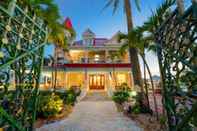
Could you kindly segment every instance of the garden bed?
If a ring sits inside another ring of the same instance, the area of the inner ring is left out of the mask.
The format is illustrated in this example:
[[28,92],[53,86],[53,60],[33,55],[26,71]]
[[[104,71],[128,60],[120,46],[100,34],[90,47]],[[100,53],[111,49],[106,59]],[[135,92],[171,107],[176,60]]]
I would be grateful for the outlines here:
[[72,112],[72,110],[77,100],[77,98],[80,94],[80,90],[79,89],[71,88],[70,89],[63,92],[58,91],[54,92],[45,91],[41,92],[38,101],[38,105],[37,118],[38,118],[34,126],[37,128],[41,127],[42,125],[51,123],[64,119],[69,116]]
[[160,125],[160,121],[158,121],[155,117],[148,114],[126,114],[127,116],[137,123],[140,127],[144,129],[144,131],[162,131],[163,128],[161,124]]
[[117,111],[122,112],[127,117],[128,117],[134,121],[135,121],[137,125],[145,130],[143,131],[163,131],[161,130],[165,128],[163,126],[166,121],[164,118],[160,116],[159,121],[153,114],[154,110],[152,110],[148,105],[147,107],[147,102],[143,100],[143,94],[138,92],[138,93],[134,91],[129,90],[129,88],[125,88],[126,87],[124,86],[121,87],[121,89],[117,90],[114,92],[112,97],[116,105],[117,109]]
[[36,128],[40,128],[42,126],[46,124],[52,123],[57,121],[62,120],[68,117],[69,115],[70,114],[71,114],[73,110],[73,106],[69,105],[65,106],[61,113],[56,115],[52,117],[44,118],[38,118],[38,119],[35,123],[34,127]]
[[127,118],[128,117],[134,121],[135,121],[138,126],[144,129],[144,131],[162,131],[163,128],[160,122],[162,120],[157,120],[156,117],[147,113],[141,113],[137,114],[133,113],[126,113],[124,109],[124,105],[123,105],[116,103],[117,110],[120,112],[124,112],[124,114]]

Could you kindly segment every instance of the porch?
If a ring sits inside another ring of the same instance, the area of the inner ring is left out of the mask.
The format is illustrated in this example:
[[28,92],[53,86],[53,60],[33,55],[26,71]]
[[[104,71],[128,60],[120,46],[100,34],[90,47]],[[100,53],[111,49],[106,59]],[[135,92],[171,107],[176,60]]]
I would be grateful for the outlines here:
[[64,89],[72,87],[80,87],[80,88],[88,91],[95,90],[102,90],[106,91],[109,89],[114,89],[124,83],[125,83],[132,88],[133,86],[133,80],[132,75],[130,71],[122,70],[115,70],[114,72],[114,69],[110,70],[108,68],[108,71],[96,69],[96,71],[95,68],[93,70],[89,69],[85,69],[81,71],[77,70],[68,71],[62,70],[58,70],[55,72],[51,70],[52,71],[44,71],[42,74],[42,81],[40,85],[41,87],[41,89],[50,89],[54,84],[54,79],[56,76],[56,88],[59,89]]

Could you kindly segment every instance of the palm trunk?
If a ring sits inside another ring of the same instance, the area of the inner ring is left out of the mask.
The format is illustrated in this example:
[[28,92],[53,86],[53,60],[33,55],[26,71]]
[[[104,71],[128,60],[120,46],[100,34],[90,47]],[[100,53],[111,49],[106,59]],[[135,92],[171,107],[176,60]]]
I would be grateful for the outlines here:
[[[150,109],[150,106],[148,92],[148,87],[146,77],[146,66],[145,62],[143,62],[144,66],[144,84],[146,97],[147,103],[148,108]],[[145,52],[143,50],[143,55],[145,59]]]
[[[142,82],[140,67],[139,63],[138,54],[137,50],[135,48],[131,47],[131,42],[129,45],[130,61],[132,64],[132,70],[134,81],[134,85],[137,85],[141,87],[141,91],[142,93],[144,92]],[[132,16],[131,4],[130,0],[124,0],[125,8],[126,12],[127,24],[128,28],[128,32],[132,30],[133,29],[133,25]]]
[[54,92],[56,90],[57,82],[57,65],[55,63],[55,75],[54,88]]
[[180,15],[183,15],[184,13],[184,1],[182,0],[176,0],[177,4],[177,8]]
[[54,88],[53,86],[54,92],[56,90],[57,78],[57,52],[55,52],[55,56],[53,57],[55,57],[54,62],[55,69],[54,80]]
[[153,95],[154,106],[155,108],[157,120],[159,120],[158,109],[156,98],[155,93],[154,82],[153,84],[152,74],[148,65],[144,56],[141,54],[141,56],[143,60],[144,64],[145,63],[147,70],[148,71],[151,82],[152,89]]

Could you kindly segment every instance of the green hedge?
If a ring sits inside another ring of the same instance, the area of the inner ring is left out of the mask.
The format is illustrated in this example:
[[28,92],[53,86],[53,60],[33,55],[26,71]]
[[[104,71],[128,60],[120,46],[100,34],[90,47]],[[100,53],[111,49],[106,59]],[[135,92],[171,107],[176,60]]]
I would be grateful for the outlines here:
[[49,117],[54,116],[58,114],[63,110],[64,106],[69,105],[74,105],[77,100],[77,96],[81,93],[75,91],[75,89],[71,88],[71,89],[63,91],[57,91],[59,90],[52,92],[54,91],[45,90],[47,91],[40,91],[38,103],[38,117]]
[[127,91],[118,91],[114,92],[114,93],[112,97],[113,100],[117,103],[121,104],[127,101],[128,101],[129,97],[129,92]]
[[44,95],[46,96],[41,95],[39,96],[38,103],[38,112],[37,112],[39,117],[48,117],[55,116],[55,115],[60,113],[63,109],[64,105],[63,100],[57,95],[53,94],[51,95]]

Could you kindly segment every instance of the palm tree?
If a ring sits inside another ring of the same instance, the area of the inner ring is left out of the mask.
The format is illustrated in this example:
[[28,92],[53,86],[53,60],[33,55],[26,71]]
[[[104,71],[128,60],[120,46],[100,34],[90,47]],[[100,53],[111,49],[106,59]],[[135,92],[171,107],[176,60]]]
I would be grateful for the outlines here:
[[[142,81],[140,67],[139,62],[137,48],[136,50],[133,46],[129,46],[130,60],[130,61],[132,64],[132,71],[134,79],[134,84],[139,86],[141,87],[141,91],[143,94]],[[133,28],[132,12],[131,8],[131,4],[130,0],[124,0],[124,7],[126,15],[127,20],[127,24],[128,32],[132,30]],[[111,6],[113,6],[113,13],[115,13],[119,6],[122,0],[108,0],[108,1],[105,6],[105,8]],[[140,9],[139,4],[139,0],[135,0],[136,7],[137,7],[139,11]],[[131,45],[130,43],[129,45]],[[131,42],[132,44],[132,41]]]
[[[166,0],[165,2],[160,5],[160,7],[158,7],[153,15],[145,22],[143,26],[139,27],[136,28],[136,29],[129,32],[128,35],[121,34],[119,37],[119,40],[123,39],[127,39],[123,41],[125,42],[123,45],[120,50],[120,52],[124,53],[124,51],[128,49],[130,47],[134,47],[139,50],[138,51],[146,67],[151,80],[152,90],[153,90],[153,94],[155,109],[157,112],[157,107],[156,98],[154,92],[154,86],[152,78],[152,75],[149,67],[143,54],[144,54],[144,48],[148,48],[148,49],[156,52],[156,45],[154,42],[154,34],[159,27],[166,19],[169,16],[170,12],[170,8],[175,2],[175,0]],[[148,32],[148,35],[144,38],[143,34],[144,32]]]
[[[136,30],[132,29],[134,30],[130,31],[128,35],[122,34],[119,35],[119,40],[124,40],[123,46],[122,46],[120,50],[121,54],[125,54],[124,53],[126,50],[127,49],[132,46],[133,48],[138,49],[138,51],[144,63],[145,69],[147,69],[151,82],[152,91],[153,93],[153,97],[155,108],[157,118],[158,120],[158,111],[155,93],[154,82],[153,84],[152,74],[150,70],[149,66],[145,58],[145,52],[144,52],[147,45],[147,43],[149,43],[150,42],[152,38],[151,36],[147,36],[146,38],[143,38],[143,33],[142,35],[139,29],[134,29]],[[144,99],[140,101],[140,103],[142,107],[145,106],[146,108],[150,108],[149,106],[148,93],[147,88],[146,90],[146,94],[147,92],[146,97],[148,99]],[[131,42],[132,40],[132,45],[129,46],[129,45]],[[146,80],[144,83],[146,84]],[[144,95],[143,97],[145,97]]]
[[[170,7],[174,4],[175,4],[175,0],[166,0],[165,2],[160,5],[152,15],[153,16],[149,17],[148,21],[145,22],[143,26],[138,29],[142,32],[148,32],[149,34],[149,40],[150,40],[149,42],[148,49],[154,51],[155,53],[158,45],[153,41],[155,41],[155,37],[154,35],[157,30],[161,25],[169,16],[171,13]],[[166,100],[165,96],[166,96],[164,91],[162,91],[163,99],[163,109],[164,109],[168,110],[165,105],[166,105],[166,101],[164,100]],[[169,114],[167,113],[168,118],[170,118]],[[160,66],[160,71],[161,69],[161,64]],[[152,84],[152,79],[151,82]],[[170,121],[169,119],[168,122]]]

